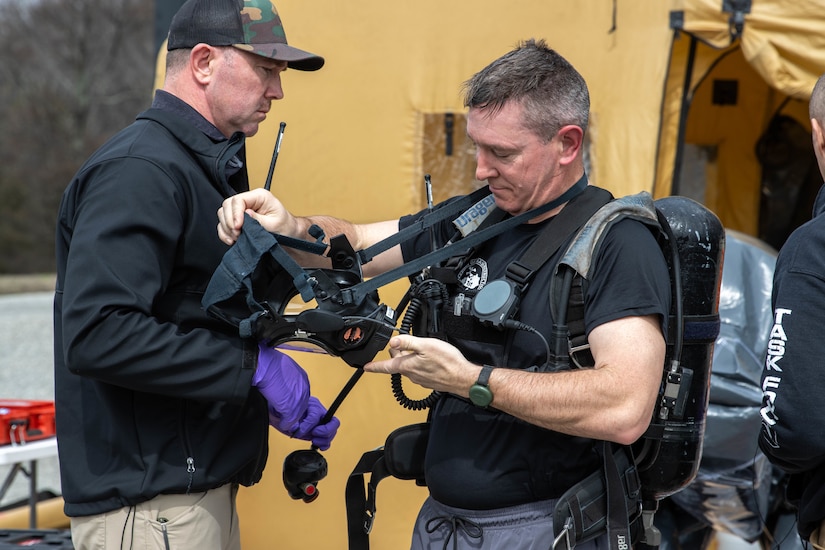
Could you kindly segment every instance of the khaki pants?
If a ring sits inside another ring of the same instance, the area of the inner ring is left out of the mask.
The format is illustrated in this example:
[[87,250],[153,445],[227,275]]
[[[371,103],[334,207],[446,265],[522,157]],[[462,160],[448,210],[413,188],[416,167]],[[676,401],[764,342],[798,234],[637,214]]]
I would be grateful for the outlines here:
[[126,550],[135,549],[182,550],[240,550],[240,535],[236,505],[237,485],[228,484],[219,488],[203,493],[184,495],[161,495],[147,502],[98,515],[71,518],[72,540],[75,550]]
[[814,530],[811,534],[809,541],[812,547],[817,550],[825,550],[825,521],[823,521],[818,528]]

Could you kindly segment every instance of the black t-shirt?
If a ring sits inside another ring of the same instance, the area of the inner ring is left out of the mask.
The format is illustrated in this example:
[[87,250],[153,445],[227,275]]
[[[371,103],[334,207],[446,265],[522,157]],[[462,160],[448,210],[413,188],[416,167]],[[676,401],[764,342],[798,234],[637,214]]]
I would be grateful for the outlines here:
[[[427,484],[433,498],[447,505],[472,509],[491,509],[560,496],[565,490],[602,465],[594,449],[593,440],[570,436],[535,426],[493,409],[481,409],[458,397],[447,395],[440,400],[433,412],[430,438],[425,467]],[[666,263],[652,232],[641,222],[626,219],[616,222],[607,233],[595,259],[592,277],[586,286],[585,323],[587,332],[603,323],[629,316],[659,315],[664,327],[670,306],[670,286]],[[499,331],[487,327],[467,331],[466,315],[452,319],[456,330],[447,329],[447,339],[474,363],[525,369],[546,363],[546,349],[540,338],[529,331]],[[519,258],[546,226],[553,223],[551,219],[539,224],[521,225],[478,246],[465,266],[458,274],[460,282],[448,307],[452,311],[461,310],[455,306],[456,295],[464,295],[466,301],[486,283],[504,277],[507,264]],[[549,290],[553,271],[570,239],[536,274],[520,301],[515,319],[536,329],[550,342],[552,323]],[[418,238],[402,244],[405,262],[431,251],[430,232],[424,232]],[[456,232],[448,220],[436,230],[436,241],[440,246]],[[420,214],[401,218],[401,230],[419,218]]]

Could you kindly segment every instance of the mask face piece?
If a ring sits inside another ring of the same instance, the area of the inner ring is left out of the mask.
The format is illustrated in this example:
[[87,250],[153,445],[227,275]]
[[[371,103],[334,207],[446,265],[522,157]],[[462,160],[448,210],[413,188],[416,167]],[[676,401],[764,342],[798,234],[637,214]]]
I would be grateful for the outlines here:
[[286,238],[266,232],[257,222],[248,218],[240,238],[227,252],[212,278],[202,301],[203,306],[209,314],[237,328],[240,336],[275,346],[306,351],[323,352],[340,357],[349,365],[358,368],[370,361],[385,347],[395,328],[396,316],[394,309],[380,303],[377,291],[367,291],[358,285],[363,282],[358,257],[344,237],[335,237],[330,240],[329,255],[332,261],[332,268],[303,269],[284,250],[285,245],[320,254],[328,247],[319,243],[323,236],[319,234],[315,243]]

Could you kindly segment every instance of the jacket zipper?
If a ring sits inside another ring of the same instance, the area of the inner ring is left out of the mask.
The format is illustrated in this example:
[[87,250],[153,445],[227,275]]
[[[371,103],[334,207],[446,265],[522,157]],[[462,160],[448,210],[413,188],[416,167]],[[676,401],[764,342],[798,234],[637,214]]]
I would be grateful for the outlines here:
[[180,426],[180,435],[184,448],[184,453],[186,457],[187,486],[185,493],[190,494],[193,484],[195,471],[194,459],[190,444],[186,427],[187,405],[185,401],[181,405]]
[[190,456],[186,459],[187,464],[188,482],[186,492],[187,495],[190,494],[193,482],[195,470],[194,463],[194,458]]

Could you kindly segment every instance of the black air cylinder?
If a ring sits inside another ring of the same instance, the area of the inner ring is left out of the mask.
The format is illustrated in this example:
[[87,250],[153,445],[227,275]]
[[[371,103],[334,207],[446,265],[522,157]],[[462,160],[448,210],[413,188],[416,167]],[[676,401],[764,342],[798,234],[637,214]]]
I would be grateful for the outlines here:
[[[724,230],[718,218],[704,206],[686,197],[673,196],[656,200],[655,204],[660,213],[667,221],[672,233],[671,237],[678,250],[678,257],[674,258],[664,246],[672,280],[677,276],[681,289],[675,283],[667,343],[666,371],[663,377],[663,396],[657,405],[649,430],[636,445],[642,487],[643,499],[648,502],[660,500],[682,489],[694,479],[699,468],[709,395],[711,367],[714,344],[719,332],[718,306],[725,244]],[[681,323],[679,317],[677,291],[681,293]]]

